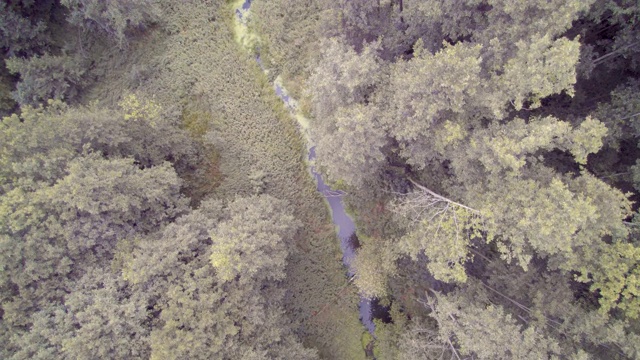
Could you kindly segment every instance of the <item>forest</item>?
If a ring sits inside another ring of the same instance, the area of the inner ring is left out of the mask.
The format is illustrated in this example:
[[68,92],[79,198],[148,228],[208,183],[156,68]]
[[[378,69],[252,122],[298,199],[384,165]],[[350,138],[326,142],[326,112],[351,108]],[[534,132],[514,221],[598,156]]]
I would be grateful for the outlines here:
[[[7,0],[0,2],[0,350],[1,359],[309,359],[354,360],[475,359],[640,359],[640,2],[634,0]],[[348,266],[333,204],[345,207],[357,230],[348,239],[355,255]],[[361,315],[364,303],[375,309],[371,329]],[[321,178],[332,192],[319,192]]]

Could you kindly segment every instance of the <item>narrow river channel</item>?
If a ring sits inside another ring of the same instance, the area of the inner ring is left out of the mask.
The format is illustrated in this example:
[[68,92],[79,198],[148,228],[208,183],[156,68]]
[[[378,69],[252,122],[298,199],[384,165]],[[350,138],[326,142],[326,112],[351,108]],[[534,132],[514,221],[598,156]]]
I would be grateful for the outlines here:
[[[315,159],[315,146],[311,147],[312,142],[309,138],[308,133],[304,133],[307,140],[309,171],[316,181],[318,190],[326,200],[330,208],[333,222],[337,229],[337,234],[340,241],[343,256],[342,260],[347,270],[347,277],[352,278],[355,274],[352,264],[357,246],[356,228],[354,222],[346,212],[342,197],[345,193],[331,189],[324,181],[321,175],[315,171],[314,161]],[[304,117],[297,109],[297,102],[291,97],[277,78],[273,85],[276,93],[284,103],[291,113],[298,121],[302,131],[306,131],[308,121]],[[372,304],[371,300],[361,297],[359,305],[360,320],[367,330],[373,335],[375,328],[373,320],[371,308]],[[251,5],[251,0],[246,0],[236,6],[236,15],[239,21],[238,22],[245,32],[247,31],[246,18]],[[262,64],[260,60],[259,49],[256,55],[256,60],[263,70]]]

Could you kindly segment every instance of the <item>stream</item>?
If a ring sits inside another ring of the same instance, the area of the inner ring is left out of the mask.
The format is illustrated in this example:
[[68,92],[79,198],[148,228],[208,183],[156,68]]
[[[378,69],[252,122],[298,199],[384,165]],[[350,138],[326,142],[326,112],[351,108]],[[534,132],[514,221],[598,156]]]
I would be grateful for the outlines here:
[[[308,157],[309,171],[316,181],[317,189],[327,201],[331,211],[332,221],[336,227],[343,255],[342,261],[347,270],[347,275],[350,279],[356,274],[352,264],[358,243],[355,224],[346,211],[342,200],[343,192],[331,189],[324,181],[321,175],[315,171],[315,145],[308,149]],[[278,77],[273,84],[276,94],[283,102],[294,118],[298,121],[300,129],[307,140],[307,145],[312,144],[308,132],[308,120],[302,115],[298,109],[297,101],[291,97],[283,86],[281,81]],[[249,39],[256,35],[247,33],[246,17],[251,5],[252,0],[246,0],[243,2],[239,1],[235,12],[240,26],[243,32],[239,37],[238,41],[246,47],[245,37]],[[379,307],[369,299],[360,297],[359,306],[360,319],[364,327],[373,335],[375,328],[372,313],[372,306]],[[263,71],[267,72],[260,59],[259,49],[255,59]]]

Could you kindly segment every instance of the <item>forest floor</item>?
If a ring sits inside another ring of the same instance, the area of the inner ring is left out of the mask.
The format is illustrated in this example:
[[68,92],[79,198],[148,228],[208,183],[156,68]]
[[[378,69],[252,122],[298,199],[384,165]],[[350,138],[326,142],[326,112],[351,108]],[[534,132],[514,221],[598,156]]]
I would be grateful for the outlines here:
[[[214,144],[209,169],[201,172],[201,179],[193,180],[205,187],[208,179],[216,186],[208,188],[213,196],[224,200],[253,193],[252,175],[261,174],[264,192],[289,202],[296,217],[305,225],[291,248],[285,283],[287,291],[285,310],[295,325],[305,345],[317,348],[324,359],[364,359],[365,355],[360,339],[364,329],[358,319],[358,297],[354,286],[349,284],[341,259],[342,254],[324,201],[316,191],[305,161],[306,146],[295,121],[286,110],[257,63],[234,39],[231,5],[222,1],[188,1],[172,2],[161,27],[135,43],[123,54],[105,49],[97,66],[103,66],[105,75],[85,96],[85,102],[95,100],[113,106],[123,93],[122,89],[153,98],[160,104],[182,112],[185,126],[196,127],[192,133]],[[209,132],[198,129],[204,123]]]

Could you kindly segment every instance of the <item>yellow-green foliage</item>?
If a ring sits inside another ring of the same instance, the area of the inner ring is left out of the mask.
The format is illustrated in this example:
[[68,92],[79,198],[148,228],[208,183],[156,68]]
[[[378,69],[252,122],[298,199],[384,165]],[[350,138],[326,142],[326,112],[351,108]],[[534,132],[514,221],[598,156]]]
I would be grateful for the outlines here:
[[398,256],[388,242],[384,242],[377,239],[371,240],[371,239],[359,248],[354,263],[357,275],[354,281],[359,290],[361,295],[368,298],[379,298],[389,295],[387,289],[387,280],[396,273],[395,262]]
[[187,131],[196,139],[202,139],[209,129],[211,124],[213,123],[213,116],[208,112],[195,109],[191,109],[187,107],[183,110],[182,115],[182,124]]
[[222,281],[229,281],[233,279],[235,275],[233,271],[233,265],[241,263],[240,256],[237,254],[230,254],[229,244],[224,249],[218,246],[213,250],[210,259],[212,266],[216,269],[216,273]]
[[127,272],[129,265],[133,260],[133,251],[136,244],[136,240],[128,239],[121,239],[117,241],[116,246],[111,264],[111,271],[114,273],[122,273],[124,280],[131,280],[127,278],[135,277],[135,274],[130,273]]
[[151,100],[140,97],[134,94],[127,94],[119,104],[124,112],[124,120],[137,121],[144,119],[150,122],[152,126],[155,124],[154,120],[160,115],[161,107],[153,101]]
[[[298,331],[306,345],[316,347],[325,359],[362,359],[364,354],[359,338],[362,331],[357,312],[358,297],[351,284],[345,289],[347,281],[340,259],[338,243],[330,223],[328,210],[315,190],[315,185],[305,166],[305,145],[296,124],[275,94],[273,88],[253,58],[234,40],[231,4],[219,0],[197,1],[167,1],[162,1],[164,33],[148,34],[148,40],[130,44],[130,52],[116,70],[127,77],[142,63],[152,76],[135,89],[138,96],[152,96],[155,102],[167,108],[183,105],[196,98],[203,118],[216,119],[208,125],[210,131],[204,136],[213,146],[217,159],[212,167],[218,175],[212,182],[220,182],[213,192],[216,198],[229,199],[237,194],[248,195],[255,191],[249,176],[257,171],[264,174],[264,192],[286,201],[292,206],[294,215],[303,223],[303,228],[289,246],[291,254],[288,259],[287,274],[284,285],[293,296],[286,297],[286,312],[299,327]],[[188,111],[183,114],[183,125],[194,135],[203,133],[204,126],[199,115]],[[93,89],[90,99],[102,93],[112,98],[114,89],[122,85],[122,79],[115,77]]]
[[363,348],[366,348],[373,339],[372,335],[367,331],[365,331],[362,333],[361,340]]
[[240,12],[241,16],[234,16],[234,30],[235,40],[239,43],[244,47],[253,50],[260,43],[260,39],[258,35],[254,32],[249,31],[247,24],[251,16],[251,12],[247,10],[242,8],[242,6],[245,0],[238,0],[231,3],[233,8]]
[[414,228],[401,238],[398,246],[401,251],[411,255],[414,260],[418,260],[418,255],[421,251],[430,258],[427,267],[436,279],[449,282],[466,282],[467,276],[464,265],[470,257],[468,251],[469,243],[466,234],[469,228],[474,224],[475,214],[464,208],[451,206],[451,210],[444,210],[440,208],[423,210],[427,216],[416,223]]
[[589,275],[593,278],[594,281],[591,287],[591,291],[598,291],[602,297],[599,302],[601,306],[600,311],[606,314],[611,308],[618,308],[624,311],[625,315],[633,319],[637,319],[640,315],[640,266],[640,249],[631,244],[621,243],[616,243],[612,245],[603,245],[598,253],[601,258],[599,268],[595,271],[591,272],[585,270],[581,280],[588,283]]

